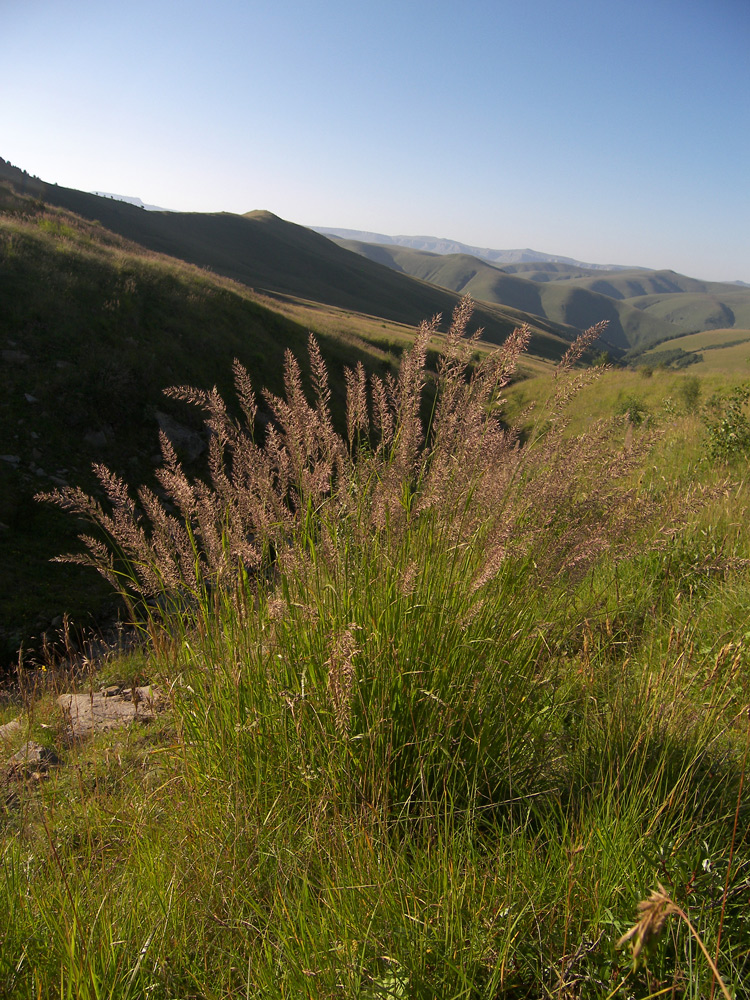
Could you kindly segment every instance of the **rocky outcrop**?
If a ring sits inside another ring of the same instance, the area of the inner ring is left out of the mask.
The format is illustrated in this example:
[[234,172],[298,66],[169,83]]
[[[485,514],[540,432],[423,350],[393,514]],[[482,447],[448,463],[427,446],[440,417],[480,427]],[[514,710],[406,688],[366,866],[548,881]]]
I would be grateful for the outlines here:
[[134,687],[111,686],[95,692],[62,695],[57,699],[70,737],[81,738],[95,733],[119,728],[135,722],[148,722],[153,720],[158,712],[164,707],[164,700],[158,691],[150,686]]

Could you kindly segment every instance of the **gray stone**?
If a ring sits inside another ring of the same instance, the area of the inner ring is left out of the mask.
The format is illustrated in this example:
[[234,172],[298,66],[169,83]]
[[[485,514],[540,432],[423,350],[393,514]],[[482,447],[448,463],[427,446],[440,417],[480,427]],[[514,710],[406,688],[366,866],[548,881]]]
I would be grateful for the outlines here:
[[97,449],[101,449],[105,448],[108,442],[108,436],[105,429],[91,430],[84,434],[84,442],[93,448]]
[[60,763],[59,758],[54,750],[32,741],[28,741],[9,759],[7,766],[7,772],[9,777],[30,777],[43,774],[52,766]]
[[0,726],[0,740],[10,739],[13,735],[21,729],[21,723],[20,716]]
[[189,462],[195,461],[207,448],[206,440],[199,433],[182,424],[170,415],[157,410],[155,415],[160,428],[169,439],[175,449]]
[[95,732],[107,731],[129,725],[134,722],[147,722],[153,720],[160,709],[164,707],[162,695],[150,686],[113,690],[114,686],[104,691],[62,695],[57,700],[73,737],[83,737]]

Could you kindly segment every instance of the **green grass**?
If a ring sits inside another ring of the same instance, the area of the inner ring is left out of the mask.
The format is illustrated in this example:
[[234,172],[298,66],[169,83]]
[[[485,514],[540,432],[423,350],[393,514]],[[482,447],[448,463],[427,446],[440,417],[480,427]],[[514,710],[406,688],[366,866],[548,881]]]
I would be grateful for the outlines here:
[[673,347],[678,347],[687,352],[694,352],[703,356],[699,362],[690,366],[690,374],[724,376],[730,379],[740,379],[746,374],[750,375],[750,330],[745,329],[725,328],[723,329],[707,330],[701,333],[677,338],[672,342],[668,341],[645,353],[642,358],[647,362],[650,354]]
[[[697,415],[661,407],[655,427],[631,428],[613,411],[619,394],[645,385],[651,407],[676,378],[611,371],[576,393],[582,372],[526,381],[511,391],[539,404],[522,448],[497,423],[496,369],[481,368],[471,381],[457,351],[438,385],[429,449],[413,436],[415,405],[423,381],[413,355],[402,360],[393,436],[362,425],[352,447],[327,435],[323,385],[304,403],[290,370],[278,438],[294,470],[295,492],[286,494],[274,473],[264,497],[289,496],[286,530],[261,519],[253,523],[276,540],[273,566],[186,599],[186,576],[167,621],[153,621],[148,659],[134,666],[171,693],[172,715],[153,728],[66,749],[66,763],[47,780],[16,787],[20,803],[5,813],[0,905],[12,918],[0,926],[0,996],[241,998],[246,997],[459,998],[712,996],[711,970],[682,919],[669,923],[636,967],[618,941],[635,922],[637,904],[661,884],[692,922],[734,996],[748,996],[750,850],[746,784],[750,654],[746,483],[727,483],[728,468],[706,461]],[[221,503],[210,508],[224,525],[225,549],[211,554],[207,508],[182,498],[203,583],[213,579],[236,543],[233,476],[227,463]],[[38,733],[58,739],[48,700],[30,701]],[[122,527],[121,540],[163,568],[166,549],[148,551]],[[338,474],[323,482],[307,475],[336,453]],[[230,435],[234,456],[251,445]],[[133,676],[132,659],[118,667]]]

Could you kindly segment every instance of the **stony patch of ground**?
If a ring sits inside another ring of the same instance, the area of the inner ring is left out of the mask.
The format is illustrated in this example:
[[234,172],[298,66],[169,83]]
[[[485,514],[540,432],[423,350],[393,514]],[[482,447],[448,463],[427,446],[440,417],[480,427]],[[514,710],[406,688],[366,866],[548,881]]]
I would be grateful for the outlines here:
[[[110,685],[97,691],[64,694],[57,697],[56,704],[60,720],[60,726],[40,723],[42,728],[55,731],[64,748],[102,733],[151,722],[168,706],[162,692],[151,686]],[[0,726],[0,810],[17,805],[21,786],[40,781],[47,777],[52,768],[65,764],[55,749],[28,738],[29,720],[22,715]],[[18,740],[25,728],[27,732],[26,742],[18,748]],[[16,746],[15,752],[5,757]]]
[[62,711],[65,724],[70,736],[78,738],[128,725],[134,722],[150,722],[165,706],[165,700],[159,691],[151,686],[125,687],[114,685],[95,692],[62,695],[56,700]]

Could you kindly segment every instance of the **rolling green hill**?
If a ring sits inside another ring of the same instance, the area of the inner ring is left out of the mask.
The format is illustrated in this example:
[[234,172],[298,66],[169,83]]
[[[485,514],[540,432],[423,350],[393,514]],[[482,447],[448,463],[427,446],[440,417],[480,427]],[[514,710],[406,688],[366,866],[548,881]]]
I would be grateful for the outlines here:
[[618,351],[641,346],[675,334],[713,328],[750,325],[750,290],[731,284],[701,281],[670,271],[621,270],[604,272],[558,263],[524,263],[499,266],[465,254],[439,254],[393,245],[370,244],[338,239],[341,245],[370,259],[443,287],[472,294],[476,299],[521,309],[555,322],[583,328],[600,318],[609,320],[607,338]]
[[478,300],[508,306],[543,317],[550,321],[583,329],[603,319],[609,322],[604,340],[616,351],[621,352],[638,345],[673,334],[673,327],[666,321],[636,309],[626,301],[591,290],[584,285],[586,281],[604,281],[600,278],[580,278],[581,269],[560,265],[545,265],[556,269],[544,271],[549,276],[547,281],[536,281],[520,275],[533,272],[508,273],[505,267],[499,267],[468,255],[443,255],[396,246],[363,244],[350,241],[339,241],[349,250],[390,266],[400,271],[461,293],[468,293]]
[[[0,180],[7,179],[16,189],[93,221],[143,247],[203,267],[260,291],[290,295],[412,325],[440,312],[447,322],[458,299],[457,294],[413,279],[348,251],[313,231],[285,221],[268,212],[254,211],[242,216],[229,213],[150,212],[128,203],[44,183],[0,161]],[[543,357],[559,357],[577,331],[540,316],[521,316],[515,308],[489,304],[475,311],[475,321],[485,329],[485,340],[500,344],[518,323],[530,320],[534,334],[531,350]]]
[[532,281],[540,281],[567,280],[578,277],[593,277],[601,272],[580,266],[570,265],[557,262],[521,262],[517,263],[505,263],[499,265],[506,274],[517,274]]
[[635,307],[678,326],[684,326],[697,331],[735,327],[742,328],[750,327],[750,295],[740,290],[735,290],[718,295],[710,292],[702,293],[686,292],[679,295],[648,295],[629,300]]
[[750,377],[750,328],[731,328],[706,330],[696,334],[683,335],[661,343],[637,356],[636,366],[648,365],[656,366],[669,356],[669,352],[683,352],[677,363],[682,367],[689,367],[689,374],[698,376],[715,375],[734,381],[747,381]]

